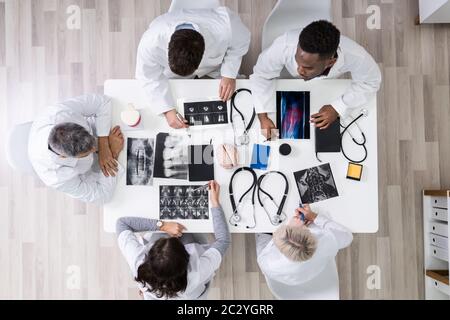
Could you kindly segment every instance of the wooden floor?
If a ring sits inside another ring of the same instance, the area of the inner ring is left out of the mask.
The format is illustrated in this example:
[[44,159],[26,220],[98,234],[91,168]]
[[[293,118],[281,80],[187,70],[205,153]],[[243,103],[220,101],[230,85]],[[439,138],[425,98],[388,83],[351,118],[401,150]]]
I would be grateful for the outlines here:
[[[333,18],[344,34],[356,40],[371,52],[383,70],[384,82],[378,95],[379,151],[379,233],[372,235],[356,235],[351,247],[338,254],[341,294],[342,299],[418,299],[424,297],[422,250],[421,190],[425,188],[449,188],[450,184],[449,82],[450,26],[413,25],[418,11],[417,0],[333,0]],[[109,78],[133,78],[137,45],[142,34],[154,17],[167,11],[170,1],[126,0],[0,0],[0,145],[4,145],[7,131],[13,124],[31,120],[50,103],[86,92],[101,92],[104,81]],[[103,233],[101,208],[90,205],[84,205],[46,188],[38,182],[12,172],[6,162],[2,147],[0,153],[0,299],[139,299],[138,294],[127,267],[118,250],[114,235]],[[270,299],[271,295],[256,264],[253,236],[233,235],[233,243],[213,284],[210,299]],[[250,52],[245,58],[241,72],[249,75],[259,53],[262,25],[276,0],[225,0],[225,4],[238,12],[253,34]],[[81,30],[68,30],[66,26],[66,8],[74,3],[82,8]],[[375,3],[381,8],[382,30],[368,30],[366,8]],[[367,286],[367,268],[372,265],[379,266],[381,273],[381,289],[369,290]]]

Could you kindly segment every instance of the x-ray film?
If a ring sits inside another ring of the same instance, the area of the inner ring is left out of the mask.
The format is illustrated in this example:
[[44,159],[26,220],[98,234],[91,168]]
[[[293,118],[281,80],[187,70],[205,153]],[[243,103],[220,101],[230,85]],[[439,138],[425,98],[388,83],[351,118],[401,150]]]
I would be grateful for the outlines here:
[[154,139],[149,139],[127,138],[127,175],[126,177],[127,185],[141,185],[152,186],[153,182],[154,156]]
[[279,130],[281,139],[310,139],[310,92],[281,91],[277,93],[277,126]]
[[208,185],[177,185],[169,186],[160,186],[160,219],[168,220],[179,219],[200,220],[209,218],[209,200]]

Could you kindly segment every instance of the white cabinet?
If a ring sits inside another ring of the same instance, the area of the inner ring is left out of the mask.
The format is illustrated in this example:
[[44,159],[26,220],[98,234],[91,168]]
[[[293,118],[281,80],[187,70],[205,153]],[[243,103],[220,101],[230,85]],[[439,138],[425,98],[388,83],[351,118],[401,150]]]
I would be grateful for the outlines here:
[[425,286],[425,298],[429,300],[450,300],[449,273],[449,229],[448,219],[449,220],[448,210],[450,202],[450,191],[444,190],[437,191],[425,190],[423,194],[424,248]]
[[419,0],[420,23],[450,23],[450,0]]

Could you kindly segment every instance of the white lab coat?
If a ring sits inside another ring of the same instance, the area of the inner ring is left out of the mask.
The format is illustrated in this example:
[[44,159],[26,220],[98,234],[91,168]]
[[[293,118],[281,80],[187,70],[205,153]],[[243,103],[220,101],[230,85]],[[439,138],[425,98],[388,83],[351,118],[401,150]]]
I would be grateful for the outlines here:
[[75,123],[83,127],[96,137],[108,136],[111,128],[111,102],[109,98],[101,95],[89,94],[64,101],[48,108],[44,114],[34,121],[30,132],[28,152],[30,160],[37,174],[46,185],[67,194],[76,199],[86,202],[104,202],[110,199],[114,191],[117,178],[124,172],[119,163],[119,174],[115,177],[105,177],[98,167],[93,155],[80,159],[74,158],[62,158],[48,148],[48,138],[53,126],[66,122]]
[[352,242],[353,238],[352,233],[347,229],[339,224],[319,215],[311,226],[309,226],[311,233],[317,238],[317,248],[315,253],[309,260],[302,262],[295,262],[290,260],[280,252],[271,239],[258,255],[257,260],[260,267],[264,275],[268,278],[290,286],[297,286],[310,281],[320,274],[332,259],[333,261],[339,250],[348,246]]
[[[350,72],[353,80],[350,86],[343,95],[334,101],[329,102],[340,115],[344,116],[348,109],[360,107],[370,101],[376,94],[380,87],[382,79],[380,69],[370,54],[362,47],[352,40],[344,36],[341,36],[340,43],[338,50],[338,58],[335,64],[331,69],[328,75],[319,77],[325,79],[332,79],[337,78],[345,73]],[[255,66],[253,75],[250,76],[253,101],[258,114],[276,112],[276,102],[272,100],[275,90],[275,83],[272,79],[278,78],[284,67],[293,78],[300,78],[297,71],[298,66],[295,59],[301,29],[295,29],[287,32],[275,40],[271,46],[261,53]]]
[[151,23],[149,28],[143,36],[138,49],[137,58],[136,77],[140,82],[150,100],[150,106],[157,115],[174,109],[176,105],[172,97],[167,79],[182,78],[171,71],[168,62],[168,46],[171,36],[175,31],[176,27],[184,23],[190,23],[205,39],[205,52],[199,67],[194,74],[186,78],[202,77],[208,75],[217,78],[219,70],[221,77],[236,78],[241,64],[242,57],[247,53],[250,42],[250,33],[237,14],[224,7],[213,9],[203,9],[183,10],[166,13],[158,17]]
[[[206,249],[203,245],[196,243],[184,244],[189,255],[189,259],[187,279],[187,286],[185,291],[180,293],[177,297],[171,298],[173,300],[193,300],[202,297],[206,297],[205,293],[211,280],[213,279],[215,272],[219,269],[222,259],[220,252],[215,248]],[[139,266],[143,263],[154,242],[149,242],[145,244],[142,240],[137,237],[133,232],[127,230],[120,233],[118,240],[119,247],[132,271],[133,277],[136,277]],[[140,289],[143,293],[145,300],[168,300],[165,297],[159,298],[145,287],[141,284],[139,284]]]

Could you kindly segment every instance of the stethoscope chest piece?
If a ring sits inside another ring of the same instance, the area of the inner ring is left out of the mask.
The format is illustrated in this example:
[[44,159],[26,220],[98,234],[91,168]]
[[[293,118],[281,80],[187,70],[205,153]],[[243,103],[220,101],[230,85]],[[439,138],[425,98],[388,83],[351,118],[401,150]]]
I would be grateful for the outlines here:
[[245,131],[242,135],[236,138],[237,142],[236,144],[239,145],[249,145],[250,141],[250,139],[248,133]]
[[242,219],[240,215],[241,214],[237,214],[235,212],[230,218],[230,223],[234,224],[238,224]]
[[282,223],[286,220],[286,217],[284,213],[280,215],[273,215],[271,218],[271,223],[274,225],[278,225]]

